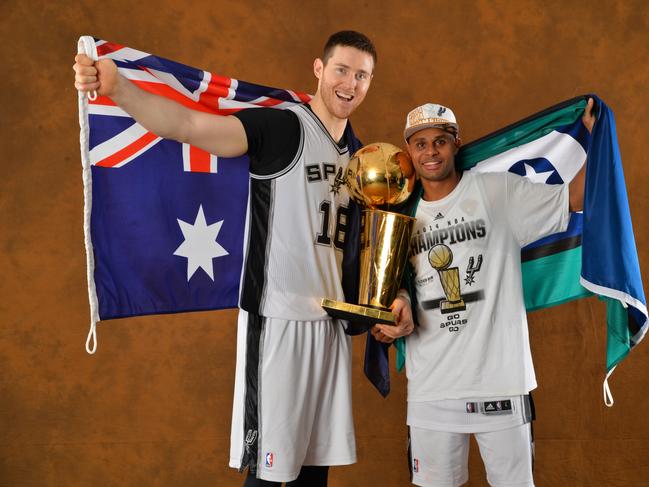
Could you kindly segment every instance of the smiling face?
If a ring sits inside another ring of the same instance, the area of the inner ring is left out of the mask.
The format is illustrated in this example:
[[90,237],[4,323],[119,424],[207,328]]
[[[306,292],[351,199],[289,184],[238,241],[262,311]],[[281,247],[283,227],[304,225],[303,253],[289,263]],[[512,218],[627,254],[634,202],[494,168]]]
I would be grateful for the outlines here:
[[455,169],[455,157],[460,146],[460,141],[451,134],[440,128],[426,128],[414,133],[408,140],[408,151],[412,159],[416,172],[423,183],[428,182],[457,182],[458,175]]
[[349,46],[334,46],[332,53],[326,60],[316,59],[314,63],[314,72],[318,80],[318,89],[314,98],[321,100],[329,115],[339,119],[347,119],[363,100],[370,85],[374,63],[373,58],[371,54]]

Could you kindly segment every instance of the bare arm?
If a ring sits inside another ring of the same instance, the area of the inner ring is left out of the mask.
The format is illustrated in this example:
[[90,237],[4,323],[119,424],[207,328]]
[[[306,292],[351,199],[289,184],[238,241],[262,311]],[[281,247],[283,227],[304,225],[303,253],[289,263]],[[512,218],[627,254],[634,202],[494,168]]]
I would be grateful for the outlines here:
[[85,55],[80,54],[75,57],[75,86],[78,90],[86,92],[97,90],[99,95],[110,97],[115,103],[148,130],[161,137],[172,139],[198,147],[218,156],[235,157],[244,154],[248,149],[247,137],[242,123],[236,117],[215,115],[190,109],[168,99],[147,92],[139,88],[118,73],[116,65],[112,60],[106,59],[95,62]]
[[[569,210],[572,212],[583,210],[583,205],[585,182],[586,161],[584,163],[578,172],[569,184]],[[582,117],[582,121],[591,134],[595,121],[595,117],[593,113],[594,100],[590,97],[584,111],[584,115]]]

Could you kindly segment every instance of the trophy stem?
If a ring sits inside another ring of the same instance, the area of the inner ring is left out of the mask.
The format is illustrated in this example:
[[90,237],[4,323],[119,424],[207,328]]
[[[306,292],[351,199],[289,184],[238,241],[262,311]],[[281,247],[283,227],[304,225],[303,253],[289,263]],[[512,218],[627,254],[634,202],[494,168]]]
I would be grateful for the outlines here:
[[359,304],[379,309],[389,309],[398,292],[405,267],[410,245],[410,239],[415,220],[414,218],[396,213],[373,209],[363,210],[363,229],[361,241]]

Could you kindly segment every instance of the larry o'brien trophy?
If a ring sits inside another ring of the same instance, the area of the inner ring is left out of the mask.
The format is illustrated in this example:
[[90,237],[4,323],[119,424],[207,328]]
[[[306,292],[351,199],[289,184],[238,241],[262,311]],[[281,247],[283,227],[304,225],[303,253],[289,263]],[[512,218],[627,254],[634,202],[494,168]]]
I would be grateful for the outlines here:
[[[459,271],[458,267],[449,267],[453,260],[453,254],[450,248],[444,244],[437,244],[430,249],[428,257],[431,265],[438,273],[446,299],[440,301],[440,311],[444,314],[465,310],[466,306],[464,301],[460,292],[460,286]],[[479,260],[479,266],[481,263],[481,254]],[[470,267],[472,267],[472,261],[470,261]]]
[[324,298],[321,305],[331,316],[344,319],[368,327],[378,322],[395,323],[395,317],[389,308],[397,294],[409,251],[411,235],[415,219],[408,216],[388,211],[390,207],[404,202],[410,194],[414,177],[412,162],[408,154],[396,146],[386,143],[372,143],[358,150],[349,161],[344,178],[351,197],[363,208],[361,220],[360,265],[358,305]]

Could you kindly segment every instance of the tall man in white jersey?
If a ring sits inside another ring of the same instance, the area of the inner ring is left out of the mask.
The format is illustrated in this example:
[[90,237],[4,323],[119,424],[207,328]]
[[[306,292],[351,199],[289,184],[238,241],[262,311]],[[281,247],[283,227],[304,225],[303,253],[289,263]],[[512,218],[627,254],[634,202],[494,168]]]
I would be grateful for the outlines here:
[[356,457],[351,402],[351,345],[341,323],[329,317],[319,305],[321,297],[343,298],[341,264],[349,197],[345,188],[336,182],[336,174],[344,169],[349,158],[348,141],[354,139],[347,118],[362,102],[368,90],[376,60],[376,50],[369,38],[355,31],[341,31],[328,38],[322,58],[314,60],[313,70],[319,84],[311,103],[284,110],[258,108],[242,111],[232,116],[221,116],[190,110],[170,100],[144,92],[119,74],[114,63],[107,59],[96,62],[81,54],[75,58],[75,87],[107,96],[155,135],[187,143],[226,158],[249,154],[251,182],[246,255],[242,281],[238,327],[237,359],[231,442],[230,466],[242,470],[248,467],[246,487],[280,485],[319,487],[327,484],[328,465],[354,464]]
[[[458,125],[452,110],[430,102],[411,111],[407,118],[404,134],[419,179],[411,206],[416,222],[412,238],[432,244],[412,246],[409,261],[414,274],[405,285],[413,294],[402,288],[392,307],[399,320],[398,326],[375,325],[371,333],[380,341],[388,343],[400,336],[406,336],[406,368],[408,380],[408,411],[412,480],[415,485],[431,487],[457,487],[468,481],[469,434],[475,434],[491,486],[524,487],[533,486],[530,392],[536,385],[530,349],[521,278],[520,251],[522,247],[546,235],[566,230],[570,211],[581,210],[583,202],[585,164],[569,185],[553,186],[533,183],[512,173],[491,173],[459,172],[455,165],[455,157],[461,144]],[[458,269],[474,268],[472,290],[475,299],[465,302],[459,292]],[[582,121],[590,132],[594,123],[592,112],[593,101],[589,100]],[[410,298],[418,303],[412,306],[419,326],[414,327]]]

